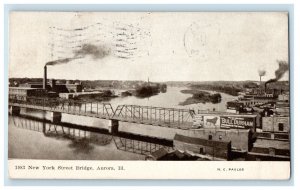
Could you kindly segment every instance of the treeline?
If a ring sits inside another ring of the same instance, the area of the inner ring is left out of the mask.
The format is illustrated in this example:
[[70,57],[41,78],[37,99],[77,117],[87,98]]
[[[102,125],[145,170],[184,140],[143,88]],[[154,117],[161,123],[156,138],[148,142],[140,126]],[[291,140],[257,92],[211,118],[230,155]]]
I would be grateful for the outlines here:
[[216,85],[198,84],[200,85],[191,85],[191,88],[194,89],[215,91],[224,93],[234,96],[238,96],[238,93],[244,90],[240,87],[232,86]]
[[148,83],[145,83],[145,84],[137,86],[135,90],[135,94],[134,95],[138,97],[149,97],[155,95],[156,95],[161,92],[163,93],[166,92],[167,88],[167,85],[165,84],[153,83],[152,82],[150,86]]
[[138,85],[144,82],[142,81],[127,81],[109,80],[96,80],[92,81],[86,80],[81,81],[83,87],[88,88],[94,89],[101,88],[108,88],[125,89],[132,89],[136,87]]
[[204,91],[202,91],[193,89],[191,90],[181,90],[182,93],[191,94],[192,94],[192,97],[187,98],[185,101],[180,103],[179,105],[188,105],[192,104],[203,103],[210,102],[215,104],[221,102],[222,98],[221,94],[219,93],[212,94],[208,92]]

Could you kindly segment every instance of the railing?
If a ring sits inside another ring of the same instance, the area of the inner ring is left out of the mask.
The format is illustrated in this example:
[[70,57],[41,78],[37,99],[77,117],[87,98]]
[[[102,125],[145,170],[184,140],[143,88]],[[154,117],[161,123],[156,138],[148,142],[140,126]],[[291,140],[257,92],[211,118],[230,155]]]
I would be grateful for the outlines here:
[[12,105],[23,107],[48,111],[53,111],[66,113],[76,115],[81,115],[101,118],[106,119],[113,119],[125,122],[140,123],[145,124],[162,126],[166,127],[183,128],[187,128],[192,126],[193,120],[195,114],[194,110],[184,109],[169,108],[157,107],[143,106],[133,105],[120,105],[114,110],[110,103],[93,102],[55,98],[25,97],[27,96],[9,96],[9,104]]
[[18,106],[23,107],[38,109],[44,110],[61,112],[65,113],[83,115],[95,116],[111,118],[114,114],[114,111],[111,105],[112,104],[107,103],[97,102],[82,101],[76,100],[69,100],[57,98],[43,98],[35,97],[15,96],[9,96],[9,104]]
[[192,124],[194,115],[195,114],[193,110],[183,109],[170,108],[156,107],[145,106],[129,105],[120,105],[116,108],[114,116],[116,118],[122,118],[122,120],[130,122],[131,121],[138,121],[142,123],[154,124],[161,125],[166,125],[170,127],[174,126],[187,125]]

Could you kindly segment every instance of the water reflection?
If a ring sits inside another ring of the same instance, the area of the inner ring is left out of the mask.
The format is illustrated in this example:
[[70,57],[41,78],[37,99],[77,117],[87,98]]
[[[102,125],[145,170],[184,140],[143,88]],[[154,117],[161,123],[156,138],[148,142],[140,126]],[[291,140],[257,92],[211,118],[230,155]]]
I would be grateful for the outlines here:
[[133,134],[125,132],[120,132],[116,134],[111,135],[107,129],[98,128],[92,127],[88,127],[81,125],[63,122],[56,124],[44,118],[38,118],[31,116],[19,115],[21,116],[10,116],[12,122],[13,122],[11,126],[15,126],[15,127],[33,131],[43,133],[44,137],[54,139],[58,141],[70,141],[68,148],[72,150],[73,154],[85,154],[87,155],[94,151],[95,147],[100,146],[106,146],[112,144],[119,150],[143,155],[147,155],[163,147],[168,150],[172,149],[173,145],[172,141],[148,136]]

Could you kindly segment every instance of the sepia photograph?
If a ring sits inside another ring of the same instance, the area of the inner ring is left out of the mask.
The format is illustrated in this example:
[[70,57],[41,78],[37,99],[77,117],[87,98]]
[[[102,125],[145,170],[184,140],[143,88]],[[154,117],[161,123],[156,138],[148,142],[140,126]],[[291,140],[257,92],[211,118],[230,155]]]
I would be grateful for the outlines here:
[[[215,171],[243,172],[244,168],[219,167],[220,163],[256,164],[267,163],[272,167],[272,163],[287,163],[283,169],[284,173],[290,173],[291,135],[290,113],[289,16],[288,12],[32,12],[12,11],[9,15],[9,42],[8,89],[8,161],[29,161],[33,163],[40,161],[80,161],[81,164],[52,166],[48,164],[39,166],[40,170],[70,171],[81,170],[124,170],[123,166],[86,166],[84,161],[141,161],[145,165],[161,164],[159,166],[170,164],[176,165],[182,162],[191,164],[219,164]],[[21,170],[35,170],[34,166],[18,164],[13,166],[14,173]]]

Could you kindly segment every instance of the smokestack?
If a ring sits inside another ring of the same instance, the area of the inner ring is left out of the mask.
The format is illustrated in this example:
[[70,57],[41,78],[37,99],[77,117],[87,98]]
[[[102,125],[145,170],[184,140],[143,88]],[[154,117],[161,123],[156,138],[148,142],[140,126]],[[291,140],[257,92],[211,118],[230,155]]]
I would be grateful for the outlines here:
[[43,85],[43,89],[46,90],[47,84],[47,67],[45,64],[44,68],[44,72]]
[[275,72],[275,78],[269,80],[265,82],[265,88],[267,88],[267,84],[269,83],[276,82],[280,79],[281,79],[285,72],[289,70],[289,66],[287,62],[285,61],[277,61],[279,65],[279,67]]
[[263,76],[260,76],[260,86],[261,84],[261,77]]
[[265,76],[266,72],[265,70],[258,70],[258,72],[260,79],[260,86],[262,84],[261,81],[261,77],[264,76]]

